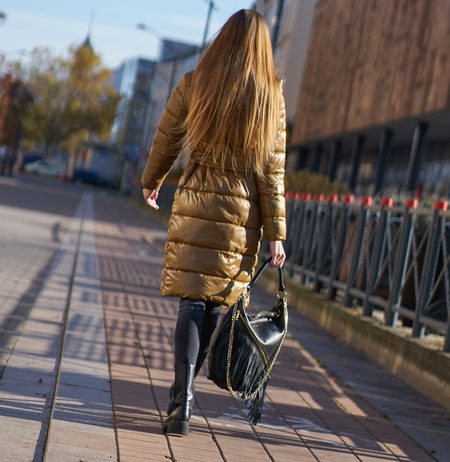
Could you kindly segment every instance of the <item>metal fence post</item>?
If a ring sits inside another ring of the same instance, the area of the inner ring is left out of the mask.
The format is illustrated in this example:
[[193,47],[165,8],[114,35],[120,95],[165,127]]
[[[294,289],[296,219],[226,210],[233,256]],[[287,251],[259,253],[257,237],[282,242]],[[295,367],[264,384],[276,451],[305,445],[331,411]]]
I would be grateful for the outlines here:
[[372,205],[372,197],[361,197],[361,203],[356,222],[357,233],[356,237],[350,265],[344,297],[344,306],[349,307],[352,305],[352,297],[351,290],[354,283],[359,261],[363,237],[367,221],[368,207]]
[[286,192],[285,195],[286,209],[286,213],[287,229],[289,230],[291,214],[295,204],[294,197],[295,197],[295,193],[290,192]]
[[418,300],[415,308],[412,335],[414,337],[423,337],[425,328],[420,319],[425,307],[431,292],[439,249],[441,228],[442,224],[442,219],[440,212],[447,209],[449,203],[441,201],[436,201],[434,205],[434,211],[430,227],[423,265],[421,275]]
[[286,193],[286,210],[287,232],[286,230],[287,239],[285,245],[285,253],[289,259],[290,249],[292,248],[294,236],[293,233],[295,229],[295,224],[298,207],[297,201],[295,199],[295,193]]
[[321,195],[317,195],[314,199],[314,203],[311,212],[307,225],[306,234],[306,238],[304,242],[303,255],[301,269],[301,283],[304,284],[306,283],[306,272],[309,261],[314,239],[314,233],[316,228],[319,205],[321,199]]
[[324,261],[326,257],[327,251],[330,245],[330,241],[332,238],[332,230],[331,232],[333,209],[338,200],[338,195],[330,195],[321,222],[319,242],[316,258],[314,281],[314,291],[319,292],[321,289],[323,284],[320,278],[324,265]]
[[333,144],[331,155],[328,168],[328,176],[331,182],[335,181],[340,160],[341,160],[342,150],[342,142],[340,139],[336,139]]
[[394,328],[398,318],[398,312],[397,308],[401,301],[401,289],[404,283],[412,237],[414,230],[414,216],[411,209],[415,210],[418,205],[417,199],[408,199],[405,203],[404,217],[399,232],[399,243],[395,258],[395,263],[393,273],[393,279],[388,301],[385,311],[385,324]]
[[332,250],[331,263],[329,281],[328,292],[327,294],[329,299],[334,299],[337,291],[333,284],[337,277],[339,265],[342,256],[347,228],[349,209],[354,200],[354,196],[344,196],[343,200],[343,204],[340,205],[340,214],[338,228],[337,226],[336,245],[334,251]]
[[293,229],[291,242],[290,249],[290,253],[288,254],[289,272],[290,277],[294,277],[294,266],[299,258],[300,251],[302,247],[304,240],[303,231],[305,219],[306,203],[310,196],[309,194],[298,194],[297,211],[295,221],[292,225],[293,225]]
[[383,133],[378,154],[376,168],[375,172],[374,187],[374,194],[378,193],[383,189],[384,177],[386,169],[386,162],[390,154],[392,144],[393,140],[393,130],[386,128]]
[[350,176],[348,180],[348,189],[354,194],[360,169],[361,159],[365,142],[366,139],[364,135],[358,135],[355,142],[352,155]]
[[447,329],[445,337],[444,345],[443,350],[445,352],[450,352],[450,310],[448,306],[447,309]]
[[386,229],[388,218],[393,202],[393,198],[382,198],[380,203],[381,205],[380,213],[376,227],[373,248],[370,257],[370,264],[363,304],[363,314],[366,316],[372,316],[373,308],[369,300],[373,290],[375,282],[379,273],[382,254],[384,241],[386,238]]
[[413,140],[411,148],[409,161],[407,170],[406,174],[405,189],[409,191],[414,191],[416,187],[419,174],[420,165],[423,152],[425,145],[425,141],[428,129],[428,124],[424,122],[419,122],[414,129]]

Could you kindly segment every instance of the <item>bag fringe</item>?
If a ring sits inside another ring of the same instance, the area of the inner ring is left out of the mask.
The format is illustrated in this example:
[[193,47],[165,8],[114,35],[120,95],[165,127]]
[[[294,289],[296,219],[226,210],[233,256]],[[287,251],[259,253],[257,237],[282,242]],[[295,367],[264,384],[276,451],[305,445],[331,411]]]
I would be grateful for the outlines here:
[[[239,331],[246,328],[236,324],[236,330],[233,345],[233,349],[231,365],[231,381],[233,390],[244,399],[245,397],[254,393],[265,376],[267,370],[264,359],[258,348],[248,335]],[[227,357],[229,336],[226,334],[230,331],[232,314],[232,309],[224,316],[222,332],[225,334],[218,336],[214,345],[214,351],[210,351],[215,357],[214,364],[219,365],[227,365]],[[245,401],[248,412],[248,419],[254,426],[260,421],[263,407],[267,382],[258,390],[252,398]],[[214,370],[212,376],[216,378],[220,376],[220,380],[216,379],[214,381],[219,387],[227,389],[226,380],[226,370]]]

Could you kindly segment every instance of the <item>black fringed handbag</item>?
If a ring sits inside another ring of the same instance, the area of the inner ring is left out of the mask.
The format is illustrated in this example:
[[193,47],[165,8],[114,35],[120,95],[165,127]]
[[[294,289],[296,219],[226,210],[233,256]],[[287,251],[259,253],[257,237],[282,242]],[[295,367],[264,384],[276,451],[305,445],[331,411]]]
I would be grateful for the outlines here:
[[245,305],[251,289],[271,259],[264,262],[237,301],[225,315],[216,330],[211,341],[208,364],[209,368],[208,378],[221,388],[227,389],[234,398],[245,400],[248,407],[248,420],[255,425],[260,421],[264,400],[266,387],[270,378],[271,371],[279,353],[287,331],[288,321],[287,301],[282,269],[279,269],[279,282],[278,299],[270,311],[261,311],[252,316],[247,315]]

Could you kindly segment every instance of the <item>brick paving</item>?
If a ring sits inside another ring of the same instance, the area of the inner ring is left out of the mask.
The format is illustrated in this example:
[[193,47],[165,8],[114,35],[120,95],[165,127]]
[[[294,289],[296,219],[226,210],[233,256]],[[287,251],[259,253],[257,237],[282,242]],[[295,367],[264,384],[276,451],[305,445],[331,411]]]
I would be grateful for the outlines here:
[[[168,390],[172,379],[173,337],[178,301],[159,297],[159,281],[165,236],[164,228],[133,208],[120,196],[52,182],[20,178],[0,180],[0,262],[0,353],[0,427],[1,461],[41,460],[62,461],[241,461],[251,458],[260,461],[416,461],[449,460],[448,425],[443,424],[440,451],[433,457],[350,385],[322,366],[308,347],[302,344],[302,331],[308,323],[291,311],[291,331],[272,375],[261,425],[251,426],[245,421],[243,405],[207,380],[205,371],[197,378],[195,406],[190,435],[182,438],[164,436],[161,431],[161,422],[168,404]],[[263,304],[268,296],[260,287],[252,300],[256,306]],[[424,423],[411,415],[408,425],[417,427]],[[328,339],[329,350],[341,348],[335,341]],[[377,390],[389,396],[389,389]]]

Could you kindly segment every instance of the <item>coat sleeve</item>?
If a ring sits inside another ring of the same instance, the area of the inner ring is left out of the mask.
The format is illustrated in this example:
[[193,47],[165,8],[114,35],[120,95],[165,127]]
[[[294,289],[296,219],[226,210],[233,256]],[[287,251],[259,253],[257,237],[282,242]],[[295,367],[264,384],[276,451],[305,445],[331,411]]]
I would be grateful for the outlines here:
[[166,105],[158,124],[157,128],[141,180],[142,187],[154,190],[160,188],[182,148],[182,140],[185,134],[182,129],[182,125],[187,115],[187,108],[185,102],[185,95],[186,77],[183,77],[171,95]]
[[286,220],[284,179],[285,171],[286,133],[286,119],[284,101],[282,99],[282,106],[280,112],[280,123],[274,150],[273,154],[270,156],[263,176],[256,175],[256,179],[263,225],[263,237],[269,241],[282,240],[286,240]]

